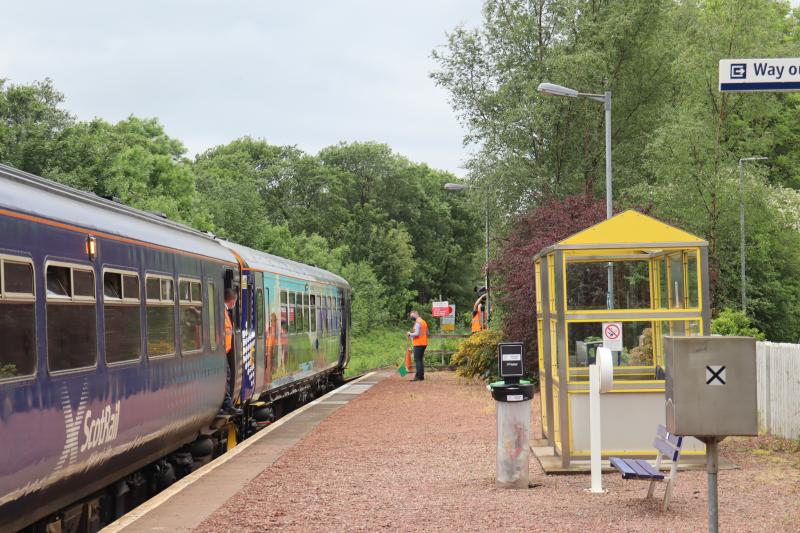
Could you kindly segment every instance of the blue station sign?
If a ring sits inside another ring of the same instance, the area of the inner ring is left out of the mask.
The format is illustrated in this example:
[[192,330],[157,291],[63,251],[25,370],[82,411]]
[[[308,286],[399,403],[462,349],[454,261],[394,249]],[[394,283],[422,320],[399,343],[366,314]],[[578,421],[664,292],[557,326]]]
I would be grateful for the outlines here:
[[724,59],[719,61],[719,89],[723,92],[777,91],[800,91],[800,58],[769,58],[767,59]]

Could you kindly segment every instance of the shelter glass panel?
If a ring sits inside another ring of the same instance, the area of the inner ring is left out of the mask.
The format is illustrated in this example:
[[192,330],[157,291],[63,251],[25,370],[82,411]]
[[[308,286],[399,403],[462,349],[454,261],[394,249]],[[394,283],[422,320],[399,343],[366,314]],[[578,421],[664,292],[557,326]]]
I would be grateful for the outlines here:
[[613,268],[614,289],[613,300],[613,309],[646,309],[651,307],[650,294],[649,265],[646,260],[641,261],[616,261],[610,262],[602,261],[571,261],[567,263],[567,309],[572,310],[599,310],[607,308],[607,300],[608,274],[609,268]]

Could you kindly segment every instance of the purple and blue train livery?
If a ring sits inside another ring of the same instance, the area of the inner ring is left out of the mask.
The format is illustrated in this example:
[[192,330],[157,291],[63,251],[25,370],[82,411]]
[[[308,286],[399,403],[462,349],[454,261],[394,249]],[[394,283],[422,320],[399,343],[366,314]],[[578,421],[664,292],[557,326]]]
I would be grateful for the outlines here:
[[[137,503],[223,451],[232,432],[241,440],[298,401],[323,391],[340,378],[349,358],[350,286],[332,273],[233,244],[149,213],[0,165],[0,458],[0,530],[30,530],[92,531],[116,518]],[[223,292],[227,287],[238,291],[240,298],[234,311],[234,355],[229,363],[225,353]],[[218,414],[226,390],[226,367],[232,365],[234,396],[245,414],[232,418]]]

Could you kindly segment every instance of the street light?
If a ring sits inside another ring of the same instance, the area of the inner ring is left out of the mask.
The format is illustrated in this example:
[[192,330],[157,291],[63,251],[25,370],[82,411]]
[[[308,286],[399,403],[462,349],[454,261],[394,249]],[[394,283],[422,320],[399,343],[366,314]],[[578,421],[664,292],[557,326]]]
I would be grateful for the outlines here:
[[740,265],[741,287],[741,303],[742,311],[746,316],[746,271],[745,248],[745,221],[744,198],[744,162],[766,160],[769,158],[762,156],[753,156],[739,159],[739,192],[740,196],[739,200],[740,222]]
[[[490,301],[489,278],[488,270],[489,262],[489,227],[488,204],[488,199],[484,194],[485,220],[485,278],[486,300],[486,311],[487,323],[490,316]],[[446,183],[444,186],[444,190],[451,191],[462,191],[470,189],[481,189],[478,187],[455,183]]]
[[[612,95],[611,91],[605,91],[604,94],[581,93],[573,89],[550,83],[540,83],[538,87],[538,92],[550,96],[556,96],[573,98],[584,97],[604,104],[605,116],[605,154],[606,188],[606,214],[608,219],[613,216],[612,193],[612,166],[611,143],[611,101]],[[613,276],[613,263],[608,263],[608,278],[607,309],[613,309],[613,287],[614,283]]]

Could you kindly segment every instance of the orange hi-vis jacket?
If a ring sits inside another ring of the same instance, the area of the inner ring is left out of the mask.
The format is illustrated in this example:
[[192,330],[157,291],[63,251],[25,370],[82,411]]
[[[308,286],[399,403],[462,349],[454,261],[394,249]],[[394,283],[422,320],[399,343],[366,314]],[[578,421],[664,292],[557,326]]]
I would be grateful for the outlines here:
[[472,318],[471,329],[472,333],[480,332],[483,328],[483,311],[481,306],[478,306],[478,309],[474,313]]
[[417,318],[416,323],[420,325],[419,335],[412,338],[412,346],[428,346],[428,326],[426,321],[421,318]]
[[224,312],[225,318],[225,347],[226,353],[230,352],[232,348],[233,344],[233,326],[228,309],[226,307]]

